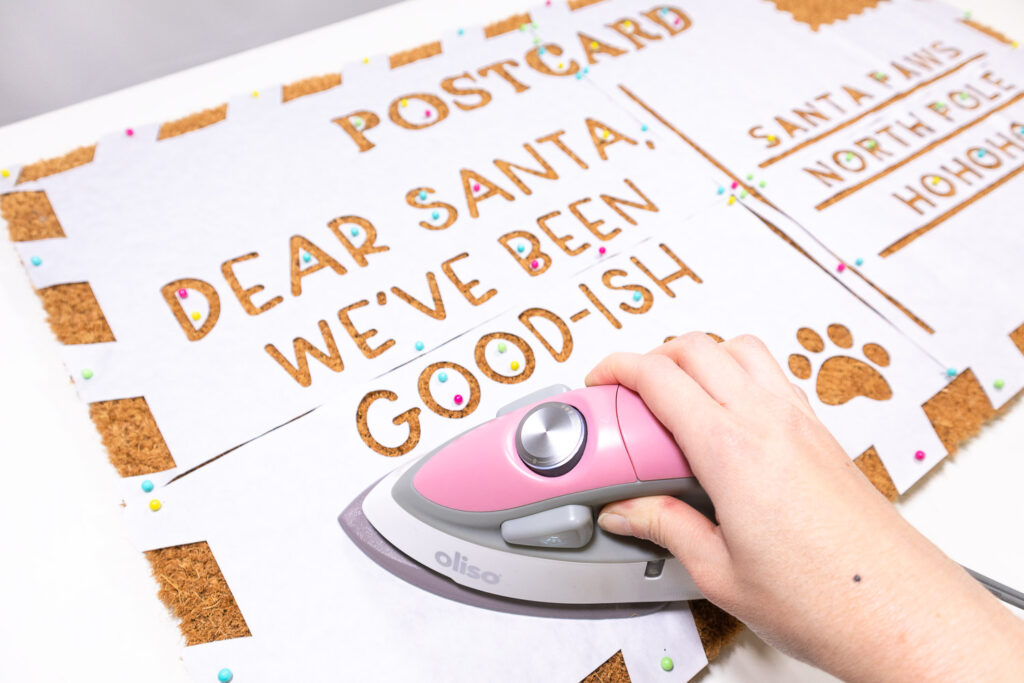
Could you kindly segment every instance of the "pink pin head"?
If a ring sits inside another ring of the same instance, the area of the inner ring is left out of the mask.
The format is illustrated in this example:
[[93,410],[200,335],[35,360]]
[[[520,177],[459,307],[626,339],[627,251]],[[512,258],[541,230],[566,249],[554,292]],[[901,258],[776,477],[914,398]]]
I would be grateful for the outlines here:
[[476,184],[474,184],[472,189],[473,189],[474,192],[479,192],[480,190],[480,186],[477,182]]
[[606,252],[607,251],[605,247],[604,246],[600,246],[602,247],[599,247],[598,252],[600,255],[604,255]]
[[186,289],[184,288],[180,288],[177,293],[180,299],[185,299],[188,297],[188,293]]
[[731,183],[731,189],[735,190],[736,189],[738,188],[738,182],[735,181]]
[[539,268],[539,261],[535,259],[536,260],[531,261],[531,268],[535,270]]
[[426,118],[430,118],[431,116],[431,112],[428,108],[426,111],[425,109],[425,116]]
[[839,263],[837,267],[837,271],[839,272],[843,272],[847,266],[843,263]]
[[925,452],[921,450],[917,450],[915,454],[915,459],[919,461],[921,461],[925,459]]
[[463,402],[463,396],[460,394],[456,394],[453,399],[455,404],[460,406]]
[[130,137],[134,135],[134,132],[132,128],[128,128],[125,130],[125,134]]

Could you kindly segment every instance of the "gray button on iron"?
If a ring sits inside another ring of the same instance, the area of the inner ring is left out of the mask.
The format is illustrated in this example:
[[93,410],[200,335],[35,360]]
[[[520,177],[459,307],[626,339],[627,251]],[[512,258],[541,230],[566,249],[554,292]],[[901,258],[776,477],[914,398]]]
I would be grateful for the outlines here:
[[590,508],[582,505],[567,505],[524,517],[503,522],[501,526],[502,536],[507,543],[528,546],[562,548],[581,548],[589,543],[593,535],[593,516]]
[[523,417],[516,432],[516,450],[521,460],[534,472],[547,476],[559,476],[571,470],[581,457],[586,444],[587,432],[586,422],[579,410],[569,404],[558,402],[548,402],[536,406]]

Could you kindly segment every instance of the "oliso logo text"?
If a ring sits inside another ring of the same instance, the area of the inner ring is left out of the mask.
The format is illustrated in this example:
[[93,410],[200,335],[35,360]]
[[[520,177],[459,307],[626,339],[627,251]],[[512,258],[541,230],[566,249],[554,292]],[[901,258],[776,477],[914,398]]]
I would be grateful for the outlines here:
[[435,552],[435,561],[442,567],[461,574],[473,579],[481,579],[490,584],[497,584],[500,580],[500,575],[490,571],[483,571],[478,567],[469,563],[468,557],[455,552],[453,557],[442,551]]

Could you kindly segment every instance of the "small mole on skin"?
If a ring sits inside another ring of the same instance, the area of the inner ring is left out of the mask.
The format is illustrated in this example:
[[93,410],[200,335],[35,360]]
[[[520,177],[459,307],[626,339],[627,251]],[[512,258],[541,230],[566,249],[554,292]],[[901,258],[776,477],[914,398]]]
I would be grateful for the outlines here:
[[855,582],[859,582],[861,581],[861,577],[859,574],[855,574],[853,578],[854,583]]

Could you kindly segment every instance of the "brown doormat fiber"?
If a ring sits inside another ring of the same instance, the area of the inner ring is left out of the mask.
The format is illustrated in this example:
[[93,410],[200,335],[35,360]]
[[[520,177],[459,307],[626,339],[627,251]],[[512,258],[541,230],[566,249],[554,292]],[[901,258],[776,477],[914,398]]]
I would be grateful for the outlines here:
[[968,16],[961,20],[964,24],[989,36],[1005,44],[1012,45],[1015,43],[1011,38],[999,31],[989,26],[979,23]]
[[122,477],[138,476],[173,469],[175,463],[145,399],[141,397],[96,402],[89,405],[90,416],[99,432],[111,463]]
[[789,12],[795,20],[809,25],[816,32],[820,27],[851,16],[878,5],[886,0],[770,0],[780,10]]
[[216,107],[192,114],[176,120],[164,123],[159,130],[157,139],[162,140],[174,137],[212,125],[226,119],[227,115],[227,102]]
[[96,145],[94,144],[89,146],[83,146],[59,157],[39,161],[22,167],[17,180],[18,184],[38,179],[69,170],[75,167],[89,163],[93,161]]
[[0,195],[0,215],[7,222],[10,239],[15,242],[66,237],[45,192],[35,191],[33,192],[16,192]]
[[593,672],[583,679],[582,683],[629,683],[630,680],[621,651],[616,653]]
[[283,86],[282,91],[282,102],[286,102],[301,97],[325,91],[341,85],[342,79],[341,73],[332,73],[303,79]]
[[57,285],[37,290],[38,295],[47,314],[47,321],[60,343],[68,345],[113,342],[115,338],[88,282]]
[[190,544],[148,551],[146,555],[152,567],[153,575],[160,585],[158,597],[181,622],[181,629],[188,645],[192,645],[251,635],[207,542]]

